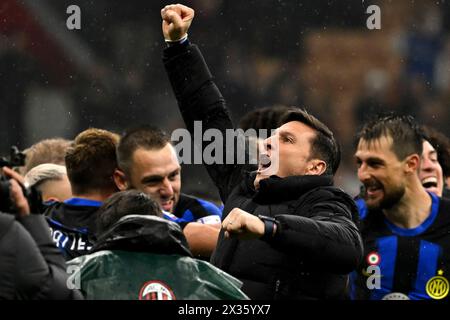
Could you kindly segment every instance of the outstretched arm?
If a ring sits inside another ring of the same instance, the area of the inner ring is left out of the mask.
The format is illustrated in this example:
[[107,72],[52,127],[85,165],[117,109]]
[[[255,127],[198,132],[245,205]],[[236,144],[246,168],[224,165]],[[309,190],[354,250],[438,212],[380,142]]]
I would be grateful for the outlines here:
[[[183,41],[187,36],[187,32],[194,16],[194,11],[190,8],[179,4],[166,6],[161,12],[162,20],[162,28],[165,40],[170,44],[164,52],[163,60],[182,115],[186,125],[191,134],[194,135],[194,121],[200,121],[203,132],[209,129],[214,129],[219,131],[225,143],[226,129],[233,129],[233,125],[224,100],[219,90],[213,81],[213,78],[197,46],[189,44],[189,41]],[[226,163],[226,153],[233,154],[233,157],[241,151],[246,159],[245,146],[233,142],[233,150],[227,150],[227,142],[215,151],[221,153],[222,163],[205,164],[209,174],[218,188],[223,202],[225,202],[230,192],[241,179],[244,166]],[[202,152],[211,142],[202,142],[201,148]],[[245,141],[241,135],[240,142]]]

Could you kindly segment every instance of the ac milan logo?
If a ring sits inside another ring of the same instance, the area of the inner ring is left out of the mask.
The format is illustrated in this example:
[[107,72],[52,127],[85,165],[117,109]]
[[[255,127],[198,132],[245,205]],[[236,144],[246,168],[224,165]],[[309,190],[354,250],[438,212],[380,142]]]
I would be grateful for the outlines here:
[[160,281],[147,281],[141,288],[139,294],[139,300],[176,300],[175,296],[172,291],[168,285]]

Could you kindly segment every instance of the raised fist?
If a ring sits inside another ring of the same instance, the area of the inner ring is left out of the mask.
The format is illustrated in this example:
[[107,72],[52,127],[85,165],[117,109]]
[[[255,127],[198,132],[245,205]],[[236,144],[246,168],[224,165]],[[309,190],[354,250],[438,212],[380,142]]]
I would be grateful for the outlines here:
[[189,28],[194,17],[194,10],[186,6],[179,4],[166,5],[161,11],[162,23],[162,29],[165,40],[172,41],[176,41],[182,39],[186,35]]

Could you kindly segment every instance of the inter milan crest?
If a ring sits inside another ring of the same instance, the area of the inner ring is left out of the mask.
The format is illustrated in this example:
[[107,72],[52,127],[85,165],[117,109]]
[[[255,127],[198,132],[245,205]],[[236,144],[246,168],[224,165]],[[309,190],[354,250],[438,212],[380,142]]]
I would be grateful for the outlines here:
[[444,277],[443,276],[443,272],[444,271],[440,270],[438,272],[438,276],[433,277],[427,282],[426,287],[426,291],[429,296],[434,299],[439,300],[444,298],[448,295],[449,291],[449,281]]

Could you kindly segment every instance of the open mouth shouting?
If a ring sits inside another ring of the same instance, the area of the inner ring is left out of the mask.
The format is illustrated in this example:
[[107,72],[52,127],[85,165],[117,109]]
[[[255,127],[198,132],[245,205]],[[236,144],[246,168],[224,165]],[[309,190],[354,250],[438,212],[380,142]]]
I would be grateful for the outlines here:
[[263,173],[268,170],[271,165],[271,161],[270,157],[266,154],[260,154],[259,159],[258,173]]

